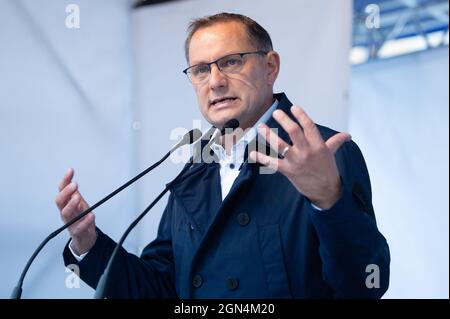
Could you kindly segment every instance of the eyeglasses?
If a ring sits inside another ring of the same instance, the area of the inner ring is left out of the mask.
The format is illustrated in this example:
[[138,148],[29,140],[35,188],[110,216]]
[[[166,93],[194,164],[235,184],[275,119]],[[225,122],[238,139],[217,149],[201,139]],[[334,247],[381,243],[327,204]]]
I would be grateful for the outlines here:
[[193,84],[199,84],[205,81],[209,78],[211,71],[211,65],[216,64],[217,68],[222,72],[226,74],[231,74],[239,72],[242,68],[245,62],[244,57],[245,55],[254,54],[268,54],[264,51],[256,51],[250,52],[238,53],[227,55],[217,60],[213,61],[209,63],[202,63],[191,66],[182,71],[185,73],[189,79]]

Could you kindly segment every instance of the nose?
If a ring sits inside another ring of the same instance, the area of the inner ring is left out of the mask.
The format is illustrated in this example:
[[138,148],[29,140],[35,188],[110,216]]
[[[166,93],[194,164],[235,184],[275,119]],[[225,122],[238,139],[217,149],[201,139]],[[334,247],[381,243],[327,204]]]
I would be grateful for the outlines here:
[[227,83],[227,78],[219,69],[217,65],[218,64],[212,64],[211,67],[209,81],[209,88],[213,90],[219,88],[226,87]]

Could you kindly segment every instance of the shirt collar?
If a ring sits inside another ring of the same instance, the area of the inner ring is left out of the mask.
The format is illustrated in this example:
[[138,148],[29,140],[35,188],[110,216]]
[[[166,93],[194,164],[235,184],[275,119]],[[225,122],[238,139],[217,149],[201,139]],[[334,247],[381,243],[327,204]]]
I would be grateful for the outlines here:
[[257,128],[259,124],[267,122],[277,107],[279,102],[275,99],[274,103],[271,106],[259,119],[252,128],[248,129],[245,133],[233,146],[230,155],[227,155],[222,145],[218,143],[219,139],[220,131],[219,129],[216,130],[212,138],[215,141],[211,144],[211,148],[215,154],[219,159],[220,162],[227,162],[231,161],[242,160],[244,156],[245,149],[250,142],[257,136]]

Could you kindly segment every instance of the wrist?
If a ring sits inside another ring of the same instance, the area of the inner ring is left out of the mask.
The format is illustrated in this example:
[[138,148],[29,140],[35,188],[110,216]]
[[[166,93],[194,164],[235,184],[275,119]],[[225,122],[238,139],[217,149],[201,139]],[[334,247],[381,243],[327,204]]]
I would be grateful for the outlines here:
[[327,195],[321,198],[316,198],[314,199],[310,198],[311,203],[316,206],[322,209],[323,210],[327,210],[334,206],[335,203],[341,198],[343,189],[342,184],[340,178],[339,179],[339,184],[331,190],[327,191]]
[[91,249],[94,245],[96,241],[97,237],[97,232],[95,232],[95,234],[90,238],[83,238],[79,239],[79,238],[72,237],[72,240],[70,244],[70,247],[74,253],[80,256],[90,251]]

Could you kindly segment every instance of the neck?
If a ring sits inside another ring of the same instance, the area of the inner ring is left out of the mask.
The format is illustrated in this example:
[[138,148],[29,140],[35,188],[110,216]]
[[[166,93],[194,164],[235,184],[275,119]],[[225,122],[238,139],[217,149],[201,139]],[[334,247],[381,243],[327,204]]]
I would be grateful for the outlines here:
[[241,127],[236,128],[232,133],[223,135],[221,138],[221,144],[224,148],[227,155],[231,155],[231,150],[234,145],[244,136],[245,132]]
[[254,117],[250,121],[246,123],[241,123],[239,127],[229,134],[225,134],[225,135],[221,137],[221,144],[225,150],[227,155],[230,155],[232,147],[243,137],[247,129],[252,128],[257,122],[271,106],[275,101],[272,95],[265,104],[265,107],[258,109],[259,112],[256,112]]

